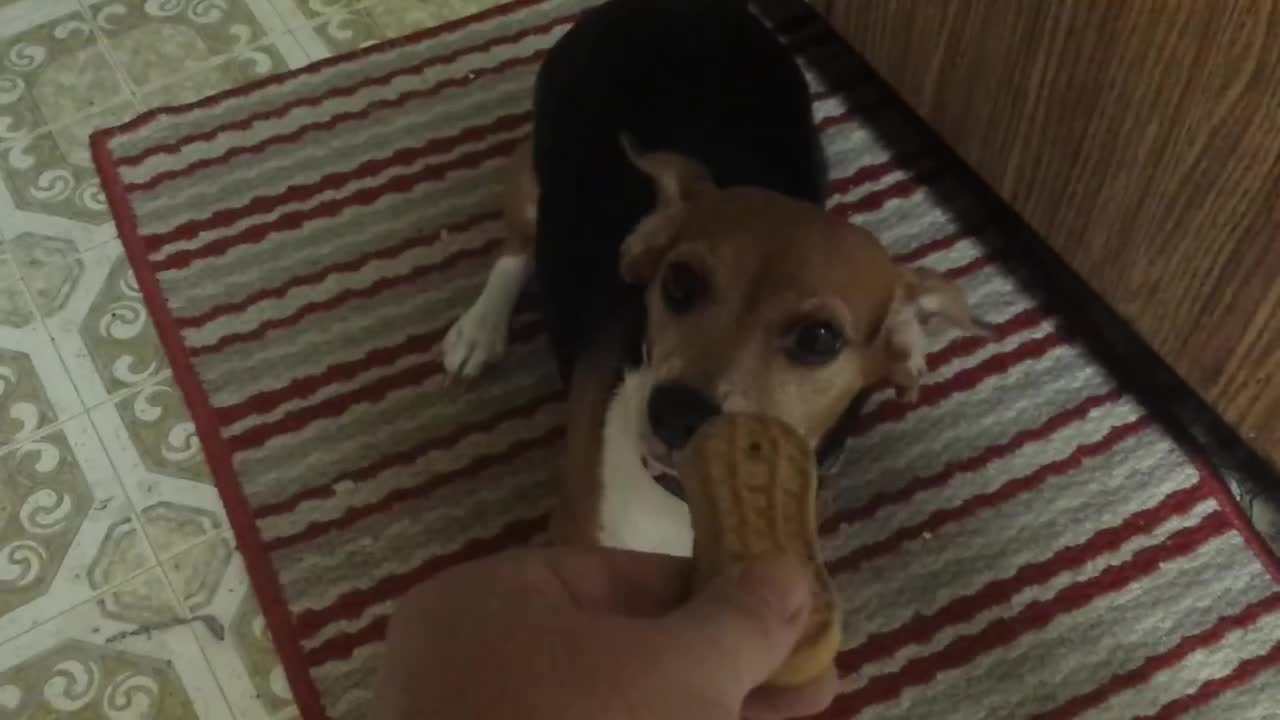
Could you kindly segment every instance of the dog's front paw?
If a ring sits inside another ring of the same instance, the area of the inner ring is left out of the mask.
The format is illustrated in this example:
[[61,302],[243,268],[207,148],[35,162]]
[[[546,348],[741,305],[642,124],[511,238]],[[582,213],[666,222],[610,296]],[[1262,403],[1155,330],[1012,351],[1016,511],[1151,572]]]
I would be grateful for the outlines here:
[[502,356],[506,349],[508,324],[507,316],[488,307],[481,303],[477,303],[467,310],[448,331],[443,343],[443,361],[445,369],[452,375],[467,378],[474,377]]

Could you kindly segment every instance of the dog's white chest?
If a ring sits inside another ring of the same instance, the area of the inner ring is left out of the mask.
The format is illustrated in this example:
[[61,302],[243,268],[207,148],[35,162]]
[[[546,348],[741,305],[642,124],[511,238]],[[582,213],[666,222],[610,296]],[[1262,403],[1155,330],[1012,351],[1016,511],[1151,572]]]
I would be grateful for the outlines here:
[[692,555],[693,535],[689,512],[686,504],[663,489],[652,477],[644,465],[635,421],[638,399],[625,382],[606,415],[600,470],[602,487],[600,514],[600,542],[608,547],[688,557]]

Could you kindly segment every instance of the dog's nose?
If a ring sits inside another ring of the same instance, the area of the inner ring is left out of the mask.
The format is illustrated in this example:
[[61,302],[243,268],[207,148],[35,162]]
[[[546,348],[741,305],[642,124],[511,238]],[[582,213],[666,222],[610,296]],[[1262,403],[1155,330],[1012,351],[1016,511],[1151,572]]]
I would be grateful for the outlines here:
[[676,450],[683,448],[703,423],[720,412],[718,404],[700,392],[686,385],[675,383],[666,383],[656,386],[651,392],[648,405],[649,422],[654,433],[669,449]]

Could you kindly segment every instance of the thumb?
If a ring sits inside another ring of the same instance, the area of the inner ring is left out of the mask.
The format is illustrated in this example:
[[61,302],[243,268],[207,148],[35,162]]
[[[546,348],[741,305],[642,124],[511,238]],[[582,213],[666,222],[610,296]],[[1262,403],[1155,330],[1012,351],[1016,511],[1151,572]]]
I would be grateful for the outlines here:
[[799,639],[809,607],[810,581],[807,573],[792,561],[770,559],[751,563],[714,581],[686,605],[667,618],[681,654],[704,678],[738,702],[750,691],[763,683],[780,667]]

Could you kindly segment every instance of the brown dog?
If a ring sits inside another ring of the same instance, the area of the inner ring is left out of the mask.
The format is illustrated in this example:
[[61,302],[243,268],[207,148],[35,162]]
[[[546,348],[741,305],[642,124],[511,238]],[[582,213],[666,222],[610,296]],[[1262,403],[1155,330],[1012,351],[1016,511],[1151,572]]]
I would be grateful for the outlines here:
[[[926,324],[936,317],[963,331],[980,332],[959,289],[935,273],[897,266],[871,233],[786,196],[753,188],[717,188],[697,162],[667,152],[641,156],[628,147],[628,156],[655,184],[658,205],[622,243],[620,274],[627,280],[647,287],[647,363],[623,373],[616,348],[604,341],[585,354],[570,384],[568,470],[557,527],[568,540],[687,555],[691,547],[689,519],[682,501],[654,482],[653,469],[671,466],[672,445],[680,443],[680,417],[667,424],[649,412],[655,387],[692,388],[698,396],[714,398],[719,410],[765,414],[784,419],[816,446],[861,389],[888,380],[912,396],[925,371]],[[536,222],[537,186],[527,145],[513,157],[507,177],[505,213],[509,236],[478,300],[448,334],[445,355],[450,372],[472,376],[499,356],[512,307],[531,266]],[[697,412],[683,416],[696,426]]]
[[478,299],[447,334],[444,361],[452,373],[473,377],[502,353],[511,312],[524,282],[536,271],[554,348],[569,389],[568,446],[564,490],[555,528],[561,539],[684,555],[691,550],[691,528],[684,500],[655,479],[705,420],[724,410],[780,417],[818,448],[863,389],[886,380],[912,394],[925,370],[926,324],[936,317],[963,331],[977,330],[961,292],[939,275],[897,266],[870,232],[824,213],[825,174],[803,75],[788,52],[743,5],[725,0],[612,0],[588,12],[548,53],[535,92],[533,141],[513,156],[506,181],[505,216],[511,234]]

